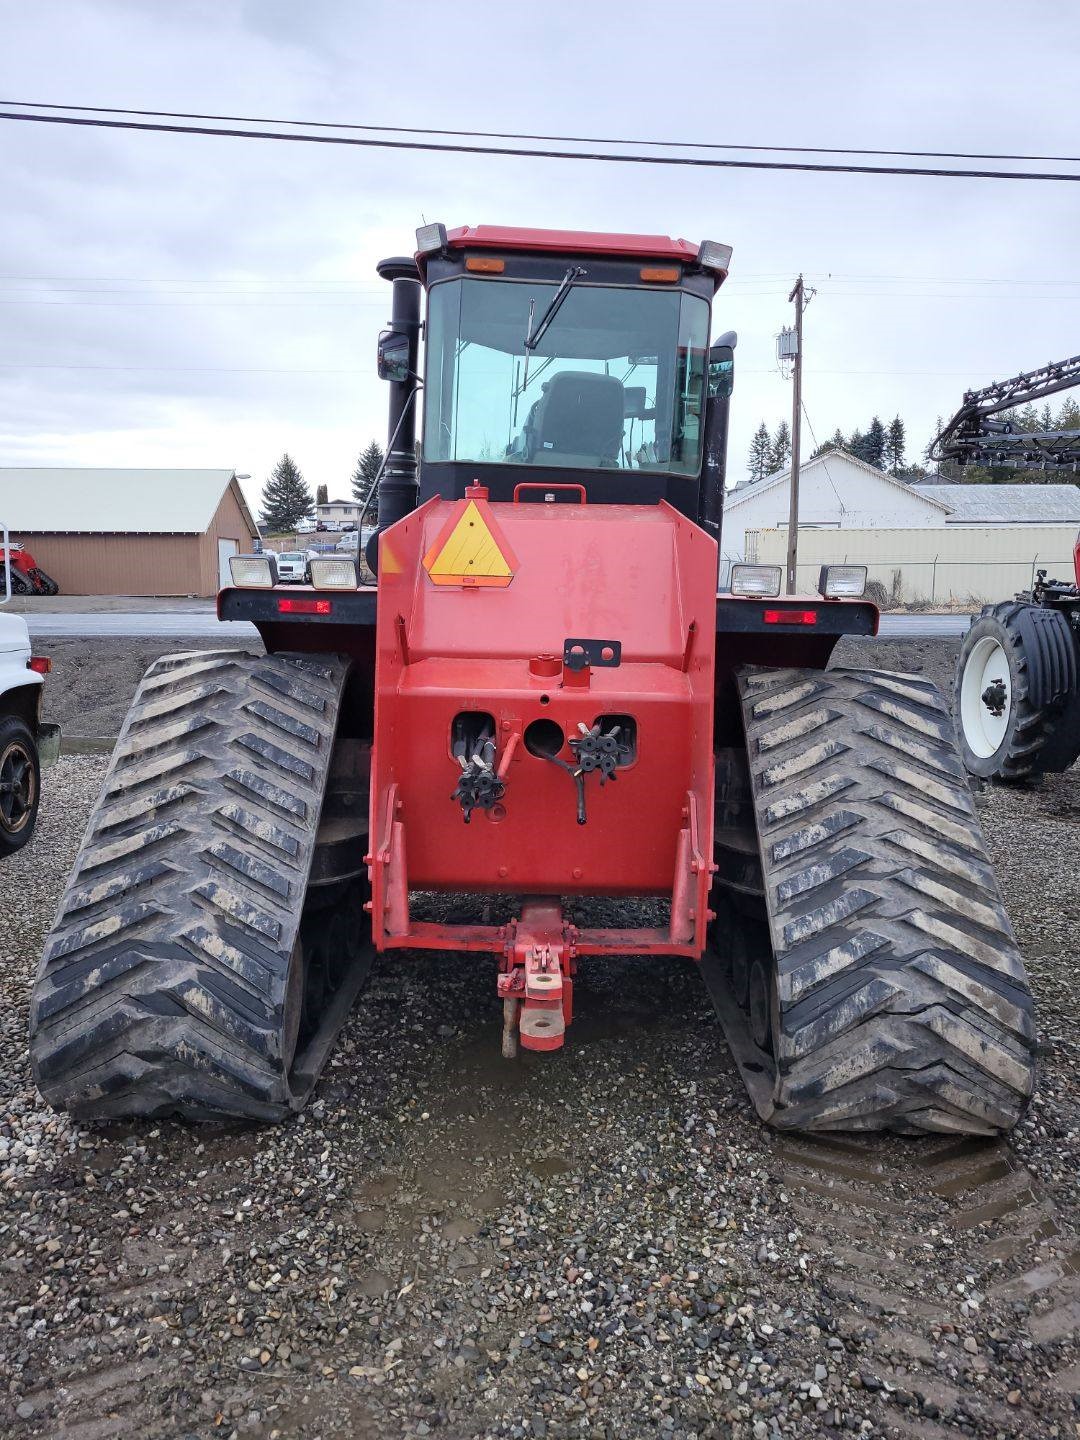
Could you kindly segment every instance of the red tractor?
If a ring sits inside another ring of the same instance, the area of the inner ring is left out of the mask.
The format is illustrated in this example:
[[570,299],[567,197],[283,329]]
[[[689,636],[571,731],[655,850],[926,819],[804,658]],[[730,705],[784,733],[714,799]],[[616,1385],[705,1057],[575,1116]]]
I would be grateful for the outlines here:
[[[729,270],[728,247],[659,237],[427,225],[414,255],[379,265],[393,287],[392,324],[379,338],[379,371],[390,383],[389,451],[378,484],[377,584],[362,584],[353,556],[313,557],[309,587],[279,586],[271,555],[235,557],[218,614],[257,625],[267,653],[203,652],[162,657],[139,686],[42,961],[32,1000],[31,1054],[43,1095],[81,1117],[175,1114],[278,1119],[304,1103],[376,954],[437,950],[496,958],[503,1050],[555,1051],[572,1037],[575,977],[596,955],[646,954],[659,965],[700,964],[758,1113],[781,1128],[1001,1133],[1016,1123],[1032,1090],[1035,1038],[1028,985],[974,813],[945,702],[922,677],[826,668],[838,637],[877,632],[859,567],[825,567],[816,594],[781,598],[778,567],[734,566],[729,595],[716,593],[734,334],[709,344],[712,303]],[[432,918],[431,892],[466,897],[448,913],[469,919]],[[501,899],[503,923],[485,920],[485,897]],[[419,463],[414,433],[421,387],[424,411]]]
[[5,544],[0,543],[0,592],[5,589],[7,576],[10,572],[11,593],[21,595],[55,595],[59,593],[59,586],[37,563],[32,555],[18,541]]

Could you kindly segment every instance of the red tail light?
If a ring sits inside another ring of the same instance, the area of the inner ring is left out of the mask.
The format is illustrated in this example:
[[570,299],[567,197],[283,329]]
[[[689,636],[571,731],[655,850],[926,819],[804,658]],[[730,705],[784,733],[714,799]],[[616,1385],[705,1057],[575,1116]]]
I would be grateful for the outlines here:
[[27,662],[27,668],[40,674],[45,675],[50,673],[52,666],[50,658],[42,656],[32,656]]
[[817,624],[819,613],[815,610],[793,609],[766,609],[763,618],[765,624],[774,625],[800,625],[813,626]]
[[332,613],[332,601],[328,599],[317,599],[282,597],[277,600],[277,608],[280,614],[307,614],[328,615]]

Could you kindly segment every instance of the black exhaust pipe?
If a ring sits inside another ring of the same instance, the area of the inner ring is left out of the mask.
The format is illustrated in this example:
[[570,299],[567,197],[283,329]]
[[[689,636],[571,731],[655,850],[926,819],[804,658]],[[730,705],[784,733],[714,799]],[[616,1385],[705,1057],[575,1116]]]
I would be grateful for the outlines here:
[[390,381],[387,453],[378,486],[377,530],[364,549],[372,571],[377,571],[378,538],[380,533],[417,507],[418,495],[416,448],[416,426],[421,299],[421,285],[415,261],[409,257],[396,257],[378,262],[377,273],[392,284],[391,333],[406,335],[408,342],[408,371],[404,379]]

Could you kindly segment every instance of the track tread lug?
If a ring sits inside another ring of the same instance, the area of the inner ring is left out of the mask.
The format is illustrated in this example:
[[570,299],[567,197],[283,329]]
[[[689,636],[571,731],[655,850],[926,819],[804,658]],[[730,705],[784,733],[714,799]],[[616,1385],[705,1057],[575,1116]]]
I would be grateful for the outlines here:
[[[31,1000],[31,1061],[45,1099],[83,1119],[176,1114],[190,1118],[277,1119],[303,1101],[317,1073],[297,1068],[295,1089],[282,1051],[287,981],[314,852],[348,662],[335,657],[267,656],[232,650],[166,657],[148,670],[127,718],[43,957]],[[273,739],[252,729],[254,723],[272,728]]]
[[[870,671],[753,671],[739,674],[765,899],[777,968],[773,1077],[747,1078],[760,1114],[780,1129],[835,1130],[891,1129],[903,1134],[990,1135],[1009,1131],[1022,1113],[1033,1088],[1035,1030],[1026,975],[981,836],[945,703],[929,681]],[[726,1028],[739,1022],[729,997],[717,1002]],[[742,1040],[731,1048],[745,1071],[749,1052]],[[817,716],[832,715],[822,742]],[[771,1102],[762,1102],[762,1080],[773,1086]]]

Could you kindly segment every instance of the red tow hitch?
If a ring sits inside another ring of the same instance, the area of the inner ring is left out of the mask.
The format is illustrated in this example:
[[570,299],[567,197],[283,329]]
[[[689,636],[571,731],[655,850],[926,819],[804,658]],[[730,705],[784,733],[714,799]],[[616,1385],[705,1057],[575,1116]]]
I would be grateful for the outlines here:
[[505,1058],[514,1058],[519,1036],[522,1049],[548,1051],[563,1047],[566,1027],[572,1020],[572,975],[575,962],[574,927],[563,918],[559,904],[551,900],[525,903],[521,916],[507,941],[502,972],[498,978],[498,994],[503,1000],[504,1017],[502,1051]]

